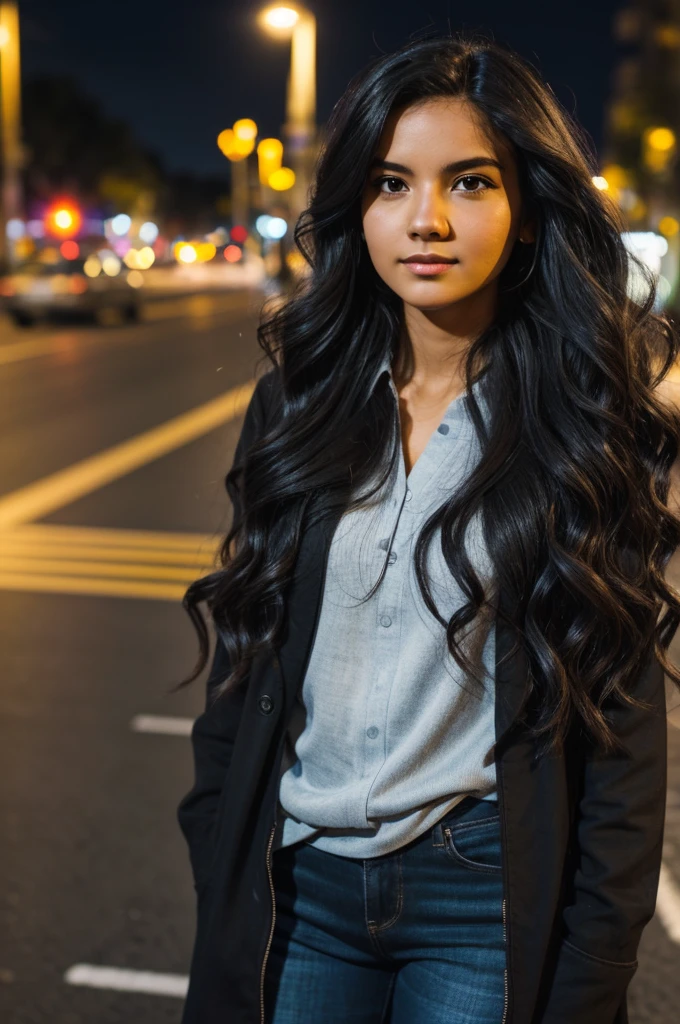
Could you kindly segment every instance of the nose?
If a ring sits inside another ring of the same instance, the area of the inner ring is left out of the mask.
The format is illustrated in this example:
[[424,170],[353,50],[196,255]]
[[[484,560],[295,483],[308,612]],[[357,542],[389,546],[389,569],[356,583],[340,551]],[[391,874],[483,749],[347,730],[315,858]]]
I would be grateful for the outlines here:
[[409,238],[414,239],[418,238],[427,239],[437,238],[442,239],[446,238],[453,232],[448,217],[447,203],[436,186],[423,190],[418,201],[414,204],[412,217],[409,226]]

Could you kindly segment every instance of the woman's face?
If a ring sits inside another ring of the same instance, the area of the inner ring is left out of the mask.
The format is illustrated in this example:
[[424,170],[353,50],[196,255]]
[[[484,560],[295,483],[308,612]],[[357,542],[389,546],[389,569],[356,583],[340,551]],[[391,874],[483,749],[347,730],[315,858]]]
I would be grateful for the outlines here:
[[[409,306],[424,310],[443,309],[484,290],[495,298],[496,280],[506,263],[521,230],[521,203],[516,164],[509,147],[500,143],[492,145],[476,123],[470,106],[462,99],[437,98],[391,112],[362,197],[362,220],[367,248],[378,275]],[[433,254],[457,261],[429,268],[403,261],[417,254]],[[521,236],[531,242],[533,231],[525,225]]]

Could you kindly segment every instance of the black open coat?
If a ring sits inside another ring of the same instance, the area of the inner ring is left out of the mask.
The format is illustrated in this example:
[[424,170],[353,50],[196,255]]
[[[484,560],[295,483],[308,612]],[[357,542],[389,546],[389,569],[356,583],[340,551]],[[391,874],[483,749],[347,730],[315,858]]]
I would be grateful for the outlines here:
[[[617,704],[610,713],[613,726],[627,753],[605,756],[573,736],[561,752],[537,760],[523,715],[526,665],[522,651],[499,620],[496,627],[496,760],[506,906],[508,985],[506,1024],[626,1024],[626,989],[635,971],[639,938],[654,911],[661,859],[666,787],[666,722],[663,669],[654,655],[638,676],[634,693],[652,704],[652,711]],[[316,628],[333,522],[310,527],[304,535],[288,600],[285,640],[276,653],[254,659],[246,685],[211,705],[196,719],[192,732],[196,782],[178,806],[178,820],[189,847],[197,900],[197,929],[182,1024],[265,1024],[262,985],[274,924],[271,855],[284,736],[296,692],[303,679]],[[252,442],[275,420],[281,396],[277,372],[272,370],[260,379],[248,407],[234,462],[239,465]],[[225,678],[229,668],[223,645],[219,641],[206,690]],[[237,486],[227,483],[236,518],[242,514]]]

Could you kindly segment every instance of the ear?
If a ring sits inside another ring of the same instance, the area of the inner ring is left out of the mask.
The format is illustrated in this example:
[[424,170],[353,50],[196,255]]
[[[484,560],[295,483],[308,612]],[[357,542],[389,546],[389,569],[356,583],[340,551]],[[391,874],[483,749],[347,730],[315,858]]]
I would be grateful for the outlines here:
[[535,220],[528,220],[523,223],[518,234],[518,239],[524,243],[533,243],[535,240]]

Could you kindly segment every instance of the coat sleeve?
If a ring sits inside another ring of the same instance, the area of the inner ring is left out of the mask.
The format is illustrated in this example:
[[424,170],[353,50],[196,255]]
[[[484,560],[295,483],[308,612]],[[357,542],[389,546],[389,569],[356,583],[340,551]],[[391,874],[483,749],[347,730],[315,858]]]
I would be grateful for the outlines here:
[[613,754],[593,753],[585,758],[577,820],[577,866],[570,898],[563,912],[563,936],[541,1024],[617,1024],[626,1020],[626,989],[637,968],[637,949],[643,929],[654,914],[661,862],[665,813],[667,741],[663,668],[653,652],[638,678],[633,694],[653,705],[649,711],[618,703],[610,711],[609,721],[627,751]]
[[[225,647],[218,637],[211,667],[207,679],[204,711],[194,720],[191,735],[195,779],[193,787],[182,799],[177,808],[177,820],[188,844],[195,889],[199,889],[208,875],[211,862],[212,842],[220,796],[229,767],[244,704],[246,686],[241,686],[212,703],[212,693],[216,686],[226,678],[230,670],[229,660]],[[240,489],[234,480],[233,470],[242,465],[249,447],[265,430],[273,370],[258,381],[247,408],[231,469],[226,479],[226,487],[233,506],[233,523],[239,522],[242,514]]]

